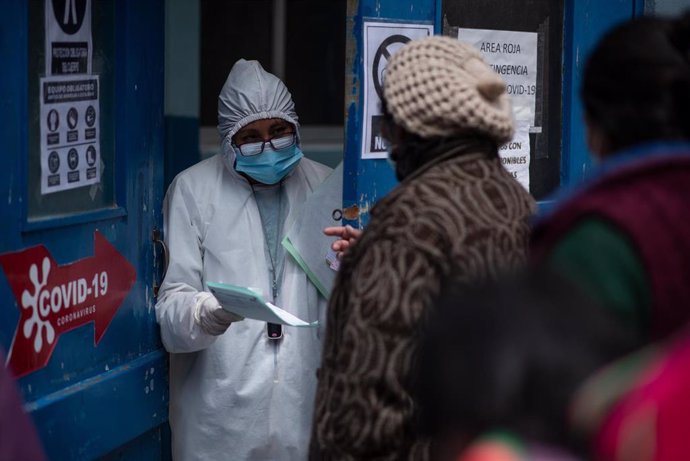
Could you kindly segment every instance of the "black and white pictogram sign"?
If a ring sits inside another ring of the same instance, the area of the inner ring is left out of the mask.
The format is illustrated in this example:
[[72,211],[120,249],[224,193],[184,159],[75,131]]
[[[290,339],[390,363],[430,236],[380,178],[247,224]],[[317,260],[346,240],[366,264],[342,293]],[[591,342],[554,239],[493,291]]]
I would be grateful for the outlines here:
[[53,132],[55,132],[59,127],[59,115],[57,111],[58,110],[53,109],[49,111],[47,119],[48,131]]
[[41,124],[40,142],[41,150],[41,193],[46,194],[98,183],[100,179],[100,144],[98,119],[99,115],[99,76],[78,76],[49,76],[40,80],[40,96]]
[[44,0],[46,77],[40,79],[39,92],[40,107],[41,193],[46,194],[100,183],[99,94],[99,75],[91,75],[93,47],[92,36],[92,0]]
[[45,0],[45,37],[46,75],[87,74],[92,73],[92,59],[93,49],[91,22],[91,0]]
[[78,167],[79,161],[79,156],[77,151],[76,148],[71,148],[68,153],[68,165],[70,170],[74,170]]
[[94,124],[96,119],[96,113],[94,107],[90,105],[86,110],[85,119],[86,125],[91,128]]
[[87,148],[86,153],[86,161],[89,167],[90,166],[94,166],[96,162],[96,151],[94,146],[90,144]]
[[410,40],[410,38],[404,35],[393,35],[386,38],[378,47],[374,56],[372,71],[373,82],[376,93],[381,101],[383,98],[383,80],[385,76],[385,71],[387,64],[393,53],[395,51]]
[[57,173],[57,172],[60,166],[60,159],[58,154],[56,151],[52,151],[49,155],[48,160],[48,164],[49,170],[52,174]]
[[383,84],[385,77],[386,67],[391,56],[406,43],[412,40],[431,35],[433,31],[433,24],[407,23],[373,22],[365,21],[364,26],[364,87],[362,147],[362,158],[367,159],[387,158],[385,141],[381,135],[381,117],[380,102],[383,95]]
[[76,108],[72,107],[68,110],[67,115],[67,119],[68,127],[72,130],[76,128],[78,120],[78,112]]

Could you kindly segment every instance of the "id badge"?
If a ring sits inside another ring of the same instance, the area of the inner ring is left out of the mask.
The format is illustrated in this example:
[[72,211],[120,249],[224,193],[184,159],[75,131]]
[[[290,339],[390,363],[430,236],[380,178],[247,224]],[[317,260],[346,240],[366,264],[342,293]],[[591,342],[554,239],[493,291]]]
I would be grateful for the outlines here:
[[282,325],[278,324],[271,323],[267,323],[267,335],[269,339],[273,340],[277,340],[282,338],[283,336]]

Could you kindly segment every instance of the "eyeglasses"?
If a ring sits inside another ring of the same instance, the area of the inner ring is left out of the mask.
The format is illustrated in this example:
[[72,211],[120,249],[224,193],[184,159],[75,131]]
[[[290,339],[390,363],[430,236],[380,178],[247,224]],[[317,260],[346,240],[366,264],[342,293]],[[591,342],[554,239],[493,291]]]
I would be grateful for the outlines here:
[[288,148],[294,145],[296,141],[296,134],[294,133],[282,134],[278,135],[266,141],[262,141],[243,144],[239,146],[233,143],[233,147],[243,156],[254,156],[260,154],[264,151],[265,145],[268,142],[274,151],[277,151]]

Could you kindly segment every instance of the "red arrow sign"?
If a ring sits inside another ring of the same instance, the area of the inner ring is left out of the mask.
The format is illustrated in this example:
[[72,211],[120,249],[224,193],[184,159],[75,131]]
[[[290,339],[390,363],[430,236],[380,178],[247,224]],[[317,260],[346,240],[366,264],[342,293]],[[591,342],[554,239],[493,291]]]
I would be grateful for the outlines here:
[[8,364],[18,378],[46,366],[61,334],[91,322],[95,322],[95,344],[98,344],[123,300],[130,290],[136,278],[136,270],[97,230],[94,235],[95,255],[60,267],[45,247],[40,245],[17,252],[0,254],[0,263],[7,277],[21,313],[8,358]]

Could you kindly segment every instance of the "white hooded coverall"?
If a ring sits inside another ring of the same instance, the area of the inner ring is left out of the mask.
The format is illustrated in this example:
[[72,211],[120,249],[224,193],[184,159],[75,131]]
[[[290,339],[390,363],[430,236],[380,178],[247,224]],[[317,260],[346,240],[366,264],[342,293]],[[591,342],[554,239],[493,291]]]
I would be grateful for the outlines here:
[[[262,69],[258,63],[239,60],[233,68],[219,96],[219,129],[223,138],[223,152],[197,164],[179,174],[169,188],[164,205],[165,236],[171,258],[156,307],[163,343],[170,353],[170,419],[173,435],[173,456],[175,460],[304,460],[307,456],[316,380],[315,371],[321,361],[320,329],[284,327],[282,340],[268,340],[265,322],[248,319],[231,324],[226,332],[218,336],[206,334],[194,320],[195,294],[208,290],[206,283],[212,281],[259,288],[270,299],[271,292],[261,217],[249,182],[234,170],[234,153],[228,141],[241,127],[257,119],[279,117],[298,126],[291,97],[282,82]],[[326,302],[292,259],[286,255],[276,304],[302,319],[324,323]],[[324,180],[330,169],[304,158],[283,181],[283,201],[288,200],[285,230],[289,229],[293,216],[310,192]]]

